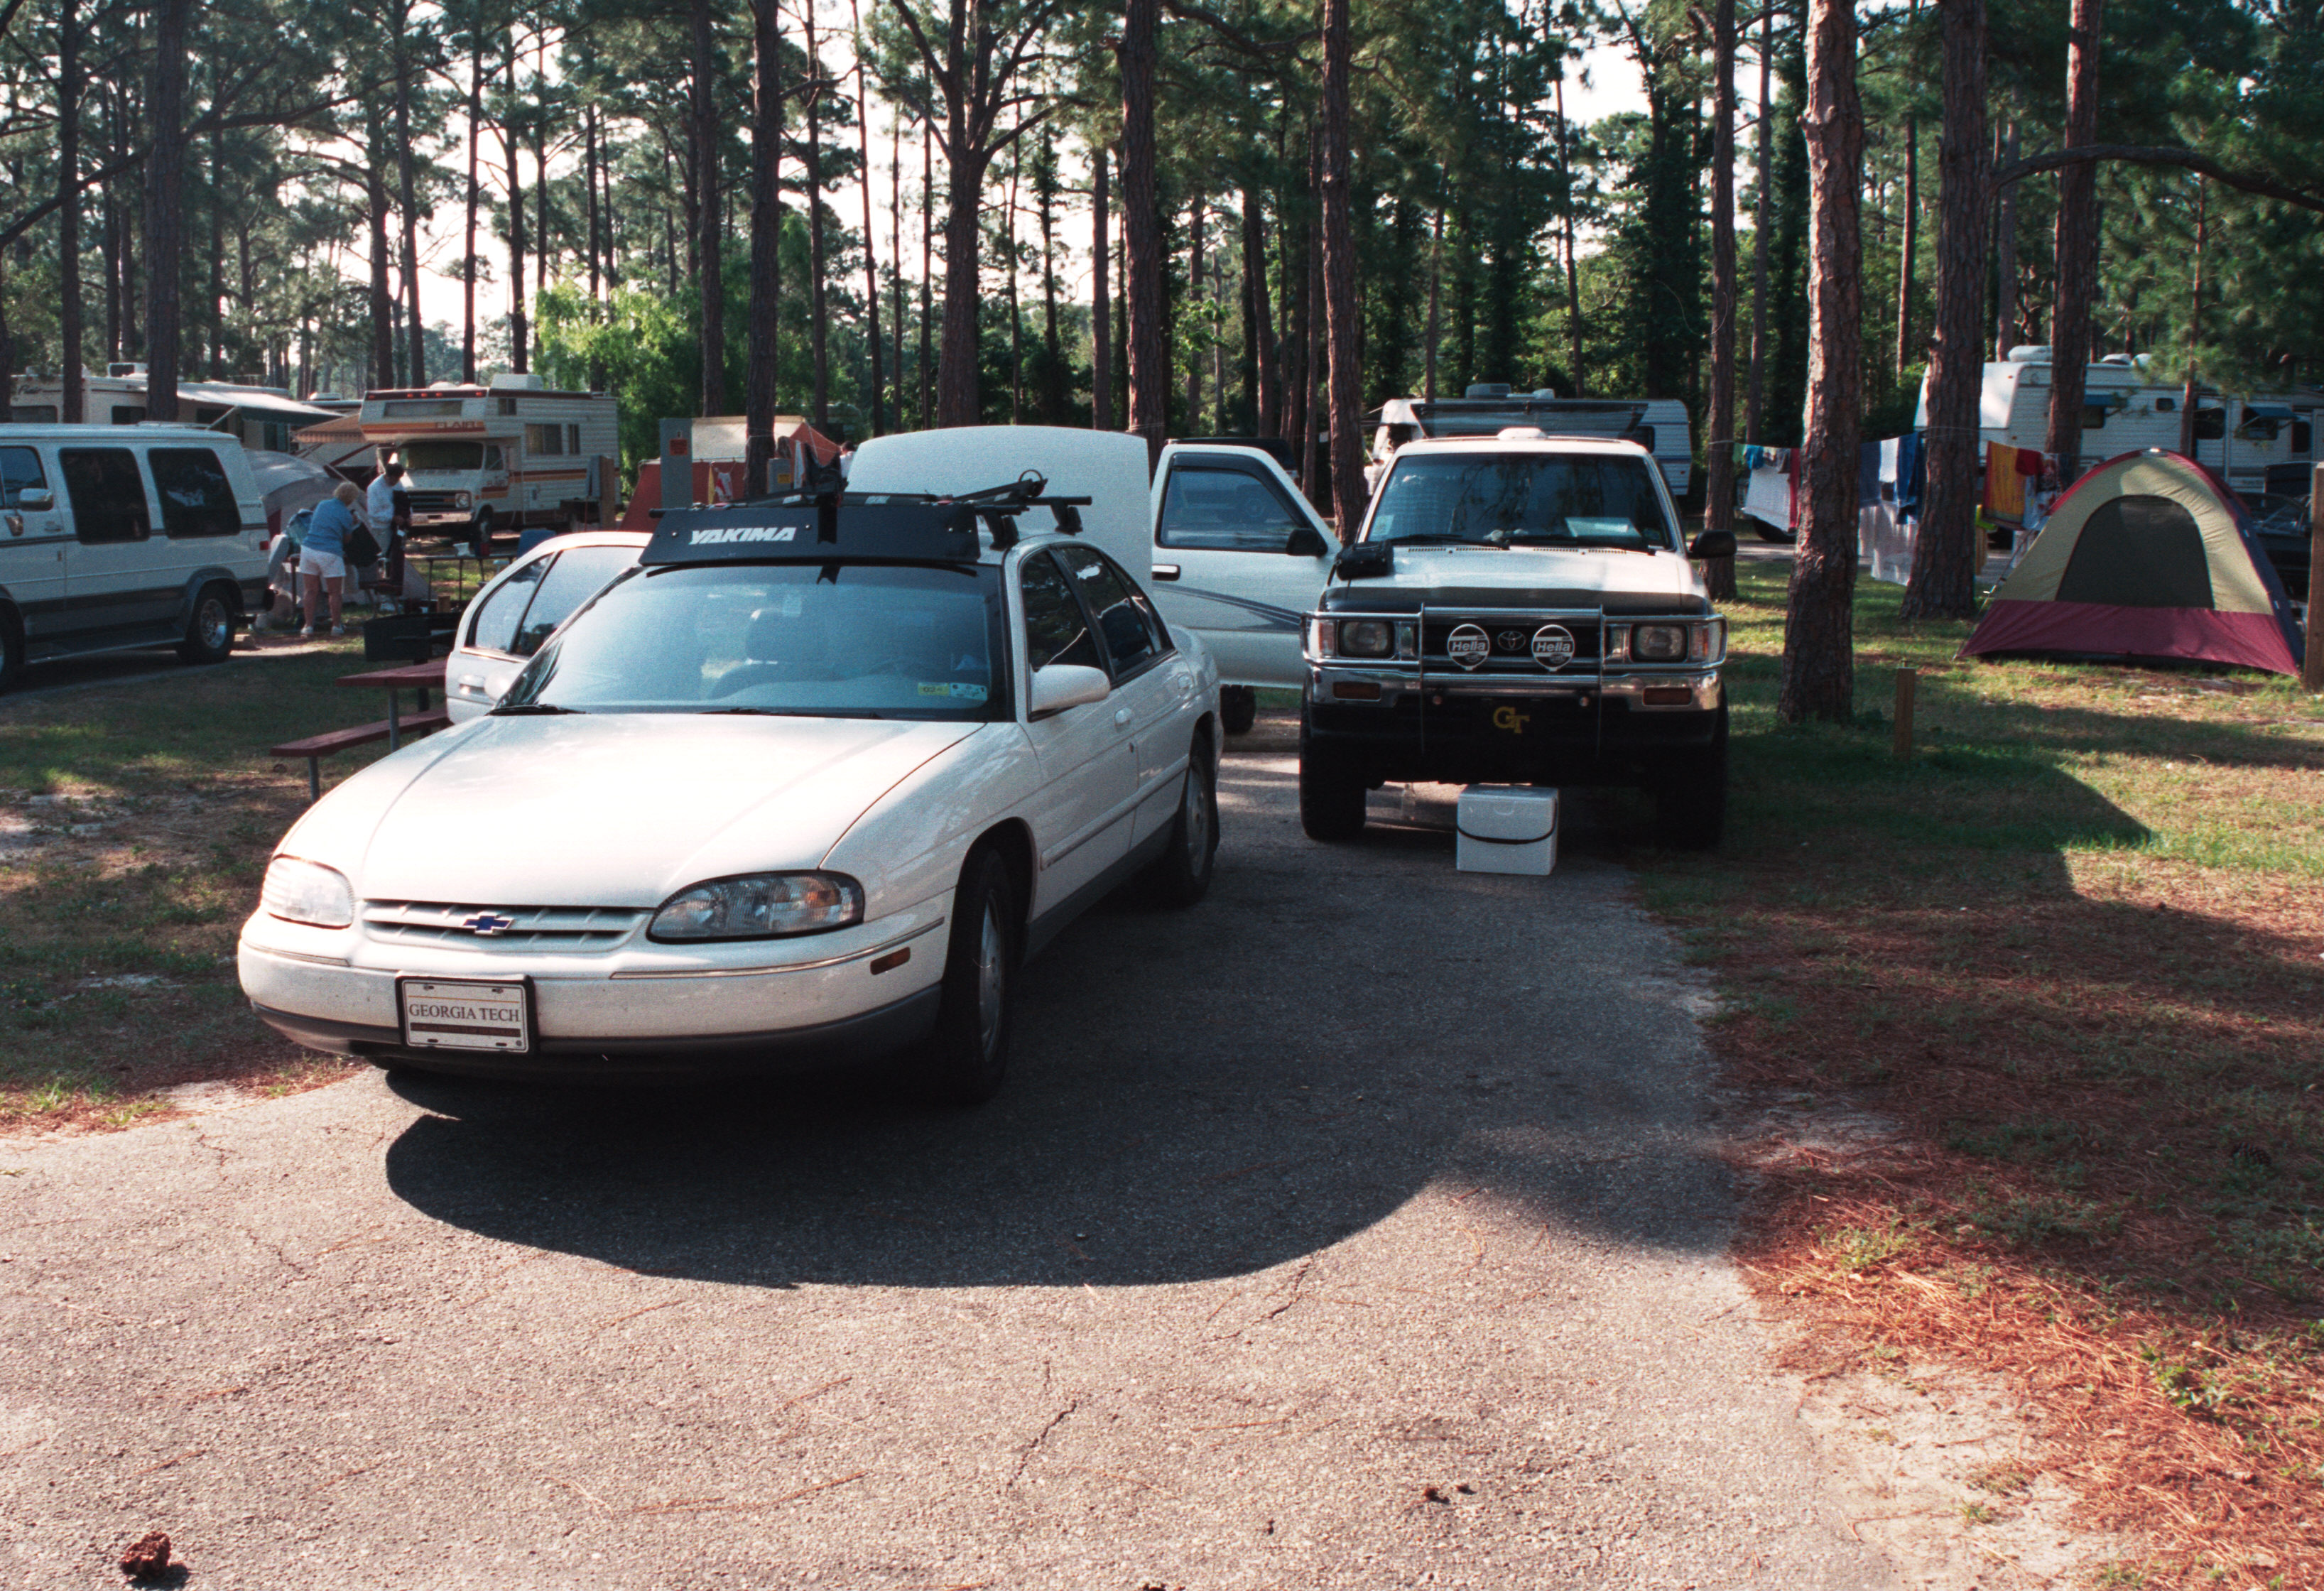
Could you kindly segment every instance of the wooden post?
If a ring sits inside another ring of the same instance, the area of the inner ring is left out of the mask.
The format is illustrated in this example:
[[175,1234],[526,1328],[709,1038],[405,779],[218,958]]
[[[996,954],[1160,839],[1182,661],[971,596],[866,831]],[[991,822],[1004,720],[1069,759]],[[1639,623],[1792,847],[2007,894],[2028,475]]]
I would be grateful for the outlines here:
[[2324,692],[2324,464],[2318,464],[2312,475],[2310,508],[2311,533],[2302,682],[2310,692]]
[[1899,668],[1895,676],[1895,730],[1893,754],[1900,759],[1908,759],[1913,756],[1914,723],[1917,681],[1917,669]]

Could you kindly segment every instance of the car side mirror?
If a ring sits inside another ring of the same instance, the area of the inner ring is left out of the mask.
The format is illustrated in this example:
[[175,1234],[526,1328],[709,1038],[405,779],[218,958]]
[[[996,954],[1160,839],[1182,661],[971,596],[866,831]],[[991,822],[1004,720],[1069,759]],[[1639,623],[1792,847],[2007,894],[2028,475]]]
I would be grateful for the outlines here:
[[23,511],[47,511],[54,507],[54,495],[51,490],[44,488],[28,488],[19,492],[14,507]]
[[1290,531],[1285,551],[1288,556],[1315,557],[1326,556],[1331,549],[1324,538],[1314,527],[1307,525],[1297,525]]
[[1688,557],[1696,560],[1732,559],[1738,555],[1738,544],[1732,532],[1725,529],[1705,530],[1699,535],[1689,548]]
[[1111,693],[1111,683],[1103,670],[1084,666],[1054,663],[1033,671],[1029,691],[1029,716],[1038,720],[1079,705],[1104,700]]

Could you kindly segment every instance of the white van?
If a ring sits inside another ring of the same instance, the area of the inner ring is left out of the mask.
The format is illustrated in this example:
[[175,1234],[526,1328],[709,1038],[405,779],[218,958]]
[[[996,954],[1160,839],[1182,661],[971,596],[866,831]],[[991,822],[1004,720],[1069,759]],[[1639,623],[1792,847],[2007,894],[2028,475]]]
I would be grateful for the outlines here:
[[0,425],[0,685],[14,682],[27,661],[172,644],[189,663],[222,661],[265,592],[267,529],[265,503],[240,443],[196,426]]

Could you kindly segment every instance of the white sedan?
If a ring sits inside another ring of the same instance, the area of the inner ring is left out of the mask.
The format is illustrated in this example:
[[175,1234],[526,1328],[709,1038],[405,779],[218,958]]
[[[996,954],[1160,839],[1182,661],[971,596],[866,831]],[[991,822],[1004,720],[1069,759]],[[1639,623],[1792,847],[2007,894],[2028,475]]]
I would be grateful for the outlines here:
[[490,713],[374,764],[313,806],[281,841],[239,944],[240,981],[263,1019],[300,1043],[392,1066],[530,1077],[663,1075],[863,1058],[909,1047],[939,1096],[973,1103],[1001,1085],[1019,964],[1098,897],[1139,872],[1164,898],[1190,905],[1208,888],[1217,839],[1218,672],[1200,640],[1165,626],[1146,593],[1106,555],[1067,534],[1017,534],[1011,510],[850,498],[835,513],[765,504],[671,513],[637,563],[558,630]]

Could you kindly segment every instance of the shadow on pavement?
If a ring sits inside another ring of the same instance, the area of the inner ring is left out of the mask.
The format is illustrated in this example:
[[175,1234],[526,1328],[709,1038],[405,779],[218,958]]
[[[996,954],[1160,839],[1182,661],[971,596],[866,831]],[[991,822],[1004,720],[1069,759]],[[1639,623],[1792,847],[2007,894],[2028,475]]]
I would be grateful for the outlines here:
[[1288,771],[1230,761],[1222,790],[1228,842],[1211,898],[1188,913],[1159,912],[1119,897],[1084,919],[1028,971],[1013,1076],[1000,1099],[974,1113],[926,1112],[876,1074],[741,1088],[569,1092],[397,1075],[395,1089],[425,1109],[387,1152],[390,1185],[415,1208],[446,1223],[512,1243],[590,1255],[632,1270],[752,1285],[1130,1285],[1241,1274],[1316,1252],[1381,1220],[1434,1182],[1526,1218],[1618,1242],[1701,1248],[1719,1242],[1728,1205],[1725,1176],[1699,1153],[1703,1084],[1668,944],[1625,904],[1625,876],[1586,860],[1547,880],[1458,874],[1449,835],[1382,830],[1355,848],[1309,845],[1290,820]]

